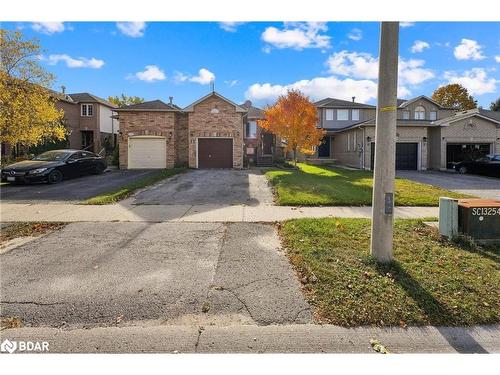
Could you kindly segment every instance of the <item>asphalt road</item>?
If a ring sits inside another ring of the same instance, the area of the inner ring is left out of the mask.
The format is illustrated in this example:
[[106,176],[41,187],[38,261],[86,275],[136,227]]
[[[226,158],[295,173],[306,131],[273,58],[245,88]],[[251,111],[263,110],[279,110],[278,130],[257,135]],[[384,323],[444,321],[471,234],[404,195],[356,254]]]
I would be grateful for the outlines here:
[[440,187],[460,193],[472,195],[481,198],[500,200],[500,179],[498,178],[467,174],[465,175],[461,175],[456,173],[433,171],[425,171],[421,172],[415,171],[397,171],[397,176],[415,181]]
[[76,223],[0,255],[1,265],[1,314],[5,317],[21,317],[24,326],[81,327],[126,325],[141,322],[151,322],[183,325],[206,324],[283,324],[312,322],[311,311],[300,290],[300,285],[286,257],[280,250],[280,243],[273,225],[233,223]]
[[135,195],[133,204],[155,205],[162,204],[166,205],[179,204],[195,205],[200,204],[215,204],[230,205],[241,204],[250,205],[273,204],[273,196],[265,176],[258,170],[191,170],[186,173],[180,174]]
[[100,175],[90,175],[66,180],[54,185],[44,184],[33,184],[29,185],[11,184],[2,184],[0,188],[0,198],[3,203],[24,203],[28,204],[35,203],[72,203],[87,199],[106,192],[111,191],[142,177],[156,172],[153,170],[124,170],[112,169]]

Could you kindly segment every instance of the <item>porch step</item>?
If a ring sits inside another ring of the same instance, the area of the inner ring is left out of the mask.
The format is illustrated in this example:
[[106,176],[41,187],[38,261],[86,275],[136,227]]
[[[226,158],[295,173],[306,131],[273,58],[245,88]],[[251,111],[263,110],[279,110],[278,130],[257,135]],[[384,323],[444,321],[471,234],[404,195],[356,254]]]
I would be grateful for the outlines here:
[[336,163],[336,159],[330,158],[306,158],[306,162],[310,164],[318,165],[325,164],[332,164]]
[[257,158],[256,165],[259,166],[272,166],[273,164],[273,157],[271,156],[261,156]]

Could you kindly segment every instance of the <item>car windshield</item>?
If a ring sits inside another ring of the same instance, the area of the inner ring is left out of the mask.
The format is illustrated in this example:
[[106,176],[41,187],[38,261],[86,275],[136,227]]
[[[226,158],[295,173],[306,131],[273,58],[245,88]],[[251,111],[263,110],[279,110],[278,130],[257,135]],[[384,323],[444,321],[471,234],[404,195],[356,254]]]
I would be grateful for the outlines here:
[[33,158],[33,160],[42,161],[56,161],[63,160],[67,157],[69,153],[68,152],[58,151],[47,151]]

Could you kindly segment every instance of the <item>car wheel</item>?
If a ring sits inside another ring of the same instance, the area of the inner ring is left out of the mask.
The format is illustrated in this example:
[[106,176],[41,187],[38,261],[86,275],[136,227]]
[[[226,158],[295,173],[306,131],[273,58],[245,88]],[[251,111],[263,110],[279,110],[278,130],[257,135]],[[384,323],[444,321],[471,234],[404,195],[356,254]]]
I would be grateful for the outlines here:
[[48,174],[48,183],[51,184],[56,184],[61,182],[63,178],[63,174],[58,170],[54,170]]
[[468,171],[466,167],[465,166],[461,166],[458,171],[459,171],[460,174],[466,174]]
[[94,168],[94,174],[102,174],[104,172],[105,168],[102,164],[97,164]]

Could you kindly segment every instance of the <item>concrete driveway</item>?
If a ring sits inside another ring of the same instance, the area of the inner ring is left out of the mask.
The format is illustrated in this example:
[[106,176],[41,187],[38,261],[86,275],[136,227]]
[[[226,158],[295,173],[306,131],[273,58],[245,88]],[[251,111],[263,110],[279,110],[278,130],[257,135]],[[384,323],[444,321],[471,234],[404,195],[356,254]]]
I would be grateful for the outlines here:
[[500,179],[496,178],[474,175],[461,175],[456,173],[433,171],[425,171],[421,172],[415,171],[397,171],[397,176],[411,180],[436,186],[460,193],[473,195],[482,198],[500,200]]
[[91,175],[65,180],[57,185],[42,184],[22,185],[2,184],[0,191],[0,198],[3,203],[18,203],[22,204],[27,203],[75,203],[118,188],[135,180],[143,177],[149,174],[155,173],[155,170],[122,170],[112,169],[100,175]]
[[1,315],[5,317],[21,317],[24,326],[80,327],[126,325],[140,321],[145,325],[162,323],[184,325],[207,324],[276,324],[312,322],[311,309],[302,296],[299,283],[286,257],[280,250],[280,244],[274,226],[263,224],[177,223],[75,223],[1,255]]
[[210,170],[191,170],[186,173],[177,175],[135,195],[132,200],[132,204],[153,205],[188,205],[211,204],[229,205],[244,204],[253,205],[273,204],[273,195],[265,177],[261,171],[257,170]]

